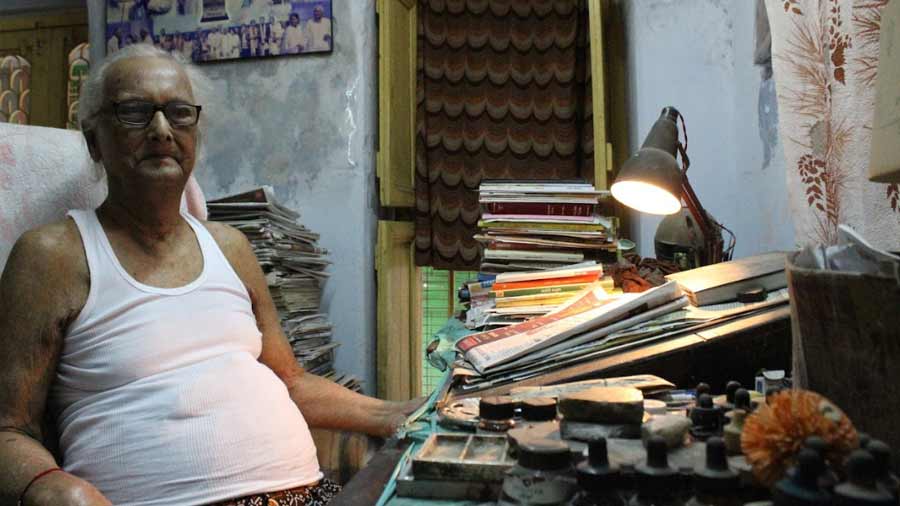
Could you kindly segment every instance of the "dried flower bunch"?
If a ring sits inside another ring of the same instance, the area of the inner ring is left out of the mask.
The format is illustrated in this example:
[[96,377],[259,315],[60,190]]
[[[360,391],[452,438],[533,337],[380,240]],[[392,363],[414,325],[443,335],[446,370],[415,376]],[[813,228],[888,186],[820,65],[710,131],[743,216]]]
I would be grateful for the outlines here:
[[780,479],[795,462],[795,458],[806,438],[815,435],[824,439],[829,448],[825,458],[834,468],[839,468],[845,456],[859,445],[857,432],[848,416],[828,399],[814,392],[796,389],[783,391],[773,395],[746,420],[741,439],[742,450],[753,469],[754,475],[761,483],[770,486]]

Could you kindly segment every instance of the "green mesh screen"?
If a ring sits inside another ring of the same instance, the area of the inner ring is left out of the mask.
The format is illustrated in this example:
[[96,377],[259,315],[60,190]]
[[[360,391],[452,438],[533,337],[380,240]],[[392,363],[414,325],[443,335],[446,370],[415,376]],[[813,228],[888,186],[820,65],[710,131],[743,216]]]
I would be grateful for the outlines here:
[[[456,293],[462,284],[477,277],[477,272],[470,272],[438,270],[425,266],[422,270],[421,298],[422,302],[422,348],[420,354],[423,361],[422,388],[423,394],[428,394],[438,387],[443,373],[429,364],[425,359],[424,350],[433,339],[436,332],[441,329],[452,315],[457,314],[461,309]],[[450,287],[452,277],[452,294]]]

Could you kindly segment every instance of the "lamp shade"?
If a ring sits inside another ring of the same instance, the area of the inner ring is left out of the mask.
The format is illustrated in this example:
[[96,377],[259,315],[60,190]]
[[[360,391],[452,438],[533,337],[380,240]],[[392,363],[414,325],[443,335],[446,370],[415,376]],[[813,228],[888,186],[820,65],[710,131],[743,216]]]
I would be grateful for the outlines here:
[[666,107],[648,134],[640,150],[626,161],[620,170],[611,189],[613,196],[620,202],[629,207],[645,213],[666,215],[678,212],[681,208],[681,194],[683,175],[675,156],[677,151],[678,134],[676,121],[679,113],[674,107]]

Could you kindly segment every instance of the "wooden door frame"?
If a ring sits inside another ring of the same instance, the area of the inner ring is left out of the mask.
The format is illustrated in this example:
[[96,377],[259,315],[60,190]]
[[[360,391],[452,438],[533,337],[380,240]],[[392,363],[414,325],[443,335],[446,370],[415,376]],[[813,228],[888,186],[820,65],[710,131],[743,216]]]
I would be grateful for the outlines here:
[[[376,0],[376,11],[378,18],[378,87],[379,91],[377,172],[381,210],[392,211],[400,207],[410,211],[415,204],[414,186],[415,168],[416,57],[417,29],[415,18],[417,0]],[[377,298],[377,390],[380,397],[399,399],[417,395],[421,387],[422,356],[420,274],[413,261],[414,227],[413,222],[393,222],[380,220],[376,261],[378,285]],[[606,56],[604,45],[604,13],[608,0],[587,0],[591,48],[594,143],[594,182],[597,189],[606,190],[610,182],[613,154],[608,135]]]

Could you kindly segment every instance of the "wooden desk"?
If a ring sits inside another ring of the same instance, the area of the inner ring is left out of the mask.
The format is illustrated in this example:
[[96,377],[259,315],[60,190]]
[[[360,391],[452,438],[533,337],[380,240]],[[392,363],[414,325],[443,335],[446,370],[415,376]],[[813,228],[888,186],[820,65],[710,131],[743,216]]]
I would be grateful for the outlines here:
[[[715,391],[724,390],[725,382],[735,379],[746,385],[752,385],[756,373],[760,368],[789,370],[791,362],[790,310],[788,306],[780,306],[769,311],[694,333],[688,334],[551,372],[541,376],[478,392],[469,392],[457,395],[450,391],[447,397],[454,398],[502,394],[517,386],[540,386],[603,377],[624,376],[638,374],[655,374],[682,387],[691,387],[702,381],[709,383]],[[408,443],[393,440],[380,450],[370,462],[346,485],[344,489],[330,504],[334,506],[370,506],[376,503]]]
[[388,483],[394,470],[410,442],[405,440],[390,439],[373,457],[344,487],[342,491],[329,502],[329,506],[371,506],[376,504],[384,488]]

